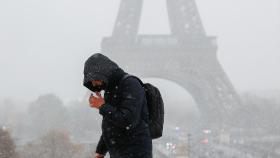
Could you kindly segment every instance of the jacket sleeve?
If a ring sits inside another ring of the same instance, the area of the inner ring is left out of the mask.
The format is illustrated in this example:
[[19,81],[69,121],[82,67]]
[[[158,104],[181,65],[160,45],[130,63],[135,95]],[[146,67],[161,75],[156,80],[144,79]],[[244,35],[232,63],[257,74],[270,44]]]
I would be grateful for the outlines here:
[[108,150],[103,139],[103,135],[102,134],[97,145],[96,152],[97,153],[104,155],[106,155],[106,154]]
[[137,79],[131,77],[124,80],[120,88],[123,90],[119,93],[122,93],[117,97],[121,97],[120,105],[116,106],[113,106],[107,103],[106,103],[102,106],[101,107],[99,113],[104,117],[110,121],[115,125],[121,128],[125,128],[127,130],[133,129],[137,124],[139,121],[141,116],[142,102],[145,95],[144,89]]

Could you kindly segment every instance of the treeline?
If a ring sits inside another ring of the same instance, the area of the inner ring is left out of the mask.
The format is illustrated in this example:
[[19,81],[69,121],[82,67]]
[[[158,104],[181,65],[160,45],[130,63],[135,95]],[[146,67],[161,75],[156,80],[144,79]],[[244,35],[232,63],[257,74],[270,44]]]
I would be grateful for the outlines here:
[[[86,100],[82,101],[73,101],[65,105],[60,98],[52,94],[48,94],[39,97],[28,105],[25,111],[17,110],[21,105],[10,100],[6,100],[5,102],[1,102],[0,109],[0,126],[1,132],[5,134],[5,141],[0,140],[0,154],[5,153],[6,156],[9,152],[14,153],[14,157],[7,156],[7,158],[38,158],[65,158],[74,158],[79,157],[83,158],[92,157],[92,151],[94,151],[94,145],[99,138],[100,134],[100,123],[101,119],[97,111],[90,108]],[[6,158],[1,154],[0,158]]]
[[[68,133],[63,131],[53,130],[48,132],[39,138],[28,143],[22,146],[16,146],[13,140],[10,135],[9,130],[1,128],[0,131],[0,158],[92,158],[94,154],[94,149],[86,153],[86,146],[78,143],[74,143],[71,139]],[[96,148],[92,145],[92,149]]]
[[66,105],[62,102],[60,98],[52,94],[48,94],[39,97],[34,101],[29,104],[27,109],[21,112],[17,112],[17,108],[21,106],[11,101],[5,102],[9,105],[2,105],[2,109],[5,109],[0,111],[0,126],[5,126],[12,130],[12,135],[18,138],[27,140],[42,136],[48,131],[55,129],[68,131],[71,135],[78,139],[84,139],[88,138],[88,135],[93,133],[100,132],[100,123],[101,119],[97,111],[90,108],[86,100],[82,101],[72,101]]

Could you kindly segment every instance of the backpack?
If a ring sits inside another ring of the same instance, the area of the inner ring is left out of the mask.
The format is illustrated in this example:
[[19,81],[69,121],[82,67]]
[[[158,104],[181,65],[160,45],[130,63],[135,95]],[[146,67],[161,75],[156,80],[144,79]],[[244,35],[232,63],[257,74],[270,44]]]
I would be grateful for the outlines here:
[[158,88],[153,85],[149,83],[143,83],[138,77],[130,75],[131,74],[126,74],[121,80],[121,82],[125,80],[125,79],[129,77],[133,77],[137,79],[141,84],[145,91],[148,109],[149,114],[148,121],[149,128],[152,140],[153,139],[159,138],[161,137],[163,132],[164,116],[164,105],[162,97]]

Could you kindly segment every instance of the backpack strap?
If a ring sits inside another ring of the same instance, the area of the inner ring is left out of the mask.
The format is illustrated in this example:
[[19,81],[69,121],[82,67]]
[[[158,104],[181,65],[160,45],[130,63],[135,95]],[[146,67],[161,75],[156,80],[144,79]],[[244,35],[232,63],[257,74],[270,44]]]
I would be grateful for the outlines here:
[[128,74],[126,74],[120,79],[119,84],[120,85],[121,85],[123,81],[130,77],[134,77],[135,78],[139,81],[143,88],[144,83],[137,77],[133,75],[126,73]]

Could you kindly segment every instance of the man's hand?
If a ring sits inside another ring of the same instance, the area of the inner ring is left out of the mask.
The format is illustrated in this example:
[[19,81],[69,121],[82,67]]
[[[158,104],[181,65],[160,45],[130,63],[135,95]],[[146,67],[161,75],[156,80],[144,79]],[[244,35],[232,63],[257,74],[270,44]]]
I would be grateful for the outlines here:
[[89,98],[89,103],[92,108],[96,108],[99,109],[104,103],[105,105],[105,100],[104,99],[99,92],[94,93],[98,96],[96,98],[92,93]]
[[97,153],[95,154],[95,158],[104,158],[105,156],[101,154]]

